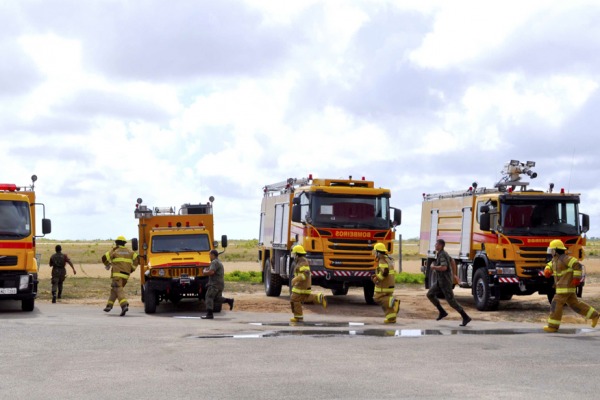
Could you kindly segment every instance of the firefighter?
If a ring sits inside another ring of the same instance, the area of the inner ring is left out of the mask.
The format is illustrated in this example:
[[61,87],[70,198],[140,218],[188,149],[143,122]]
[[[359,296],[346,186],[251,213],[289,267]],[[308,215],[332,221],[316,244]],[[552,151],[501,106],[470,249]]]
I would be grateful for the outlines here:
[[587,319],[591,319],[591,326],[596,327],[599,318],[599,314],[594,308],[579,300],[576,295],[576,288],[580,285],[582,276],[582,266],[576,258],[565,254],[567,249],[561,240],[555,239],[550,242],[548,249],[548,253],[552,255],[552,259],[546,266],[544,270],[544,275],[547,279],[554,275],[555,288],[556,292],[551,304],[551,311],[547,321],[547,325],[543,328],[545,332],[557,332],[560,326],[564,305],[566,304],[573,310]]
[[290,300],[293,316],[290,320],[291,323],[303,322],[303,316],[302,303],[312,303],[321,304],[325,310],[327,306],[327,301],[324,295],[321,293],[312,294],[311,289],[311,272],[310,267],[306,258],[306,251],[302,245],[295,245],[292,250],[292,255],[295,259],[294,264],[294,276],[291,281],[292,289]]
[[209,277],[205,299],[207,314],[200,317],[203,319],[212,319],[214,318],[213,314],[215,301],[219,303],[227,303],[231,311],[233,309],[234,299],[223,298],[222,294],[224,287],[224,269],[223,265],[218,258],[219,252],[215,249],[210,251],[209,255],[211,262],[210,266],[203,271],[205,275]]
[[460,313],[462,320],[461,326],[466,326],[471,320],[462,307],[455,299],[452,289],[453,280],[452,261],[448,253],[444,250],[445,242],[443,239],[438,239],[435,244],[436,255],[436,259],[430,267],[436,277],[435,282],[429,289],[427,296],[430,301],[435,305],[439,312],[439,314],[436,320],[440,320],[446,317],[448,314],[442,307],[438,298],[438,294],[442,294],[450,306]]
[[394,298],[395,277],[394,260],[387,255],[387,247],[382,243],[376,243],[374,246],[376,269],[376,273],[370,277],[375,285],[374,301],[382,307],[385,315],[384,323],[389,324],[396,323],[396,318],[399,311],[400,304],[400,300]]
[[62,249],[61,245],[56,245],[55,248],[56,253],[52,255],[49,261],[49,265],[52,269],[52,277],[51,281],[52,287],[52,303],[56,303],[57,298],[61,300],[63,288],[63,283],[66,278],[66,265],[68,264],[72,268],[74,276],[77,273],[72,262],[67,254],[62,253]]
[[125,247],[127,240],[123,235],[116,237],[115,244],[117,245],[111,250],[105,253],[102,257],[102,261],[108,270],[112,268],[111,277],[112,281],[111,286],[111,292],[104,311],[109,312],[112,310],[115,300],[118,300],[121,307],[121,311],[120,316],[124,316],[128,310],[129,304],[124,292],[124,288],[131,273],[135,270],[139,263],[138,254],[130,250]]

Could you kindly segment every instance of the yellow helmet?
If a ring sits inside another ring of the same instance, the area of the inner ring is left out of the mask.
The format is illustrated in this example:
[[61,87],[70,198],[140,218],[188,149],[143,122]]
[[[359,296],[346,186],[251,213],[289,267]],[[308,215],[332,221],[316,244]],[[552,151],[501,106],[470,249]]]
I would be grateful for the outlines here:
[[292,254],[306,254],[306,252],[303,246],[301,245],[295,245],[292,250]]
[[120,241],[127,242],[127,239],[122,235],[118,236],[115,240],[116,241]]
[[382,243],[376,243],[373,248],[374,250],[382,253],[387,254],[388,251],[387,250],[386,246]]
[[566,248],[564,244],[561,240],[557,239],[551,241],[548,248],[551,249],[555,249],[566,250]]

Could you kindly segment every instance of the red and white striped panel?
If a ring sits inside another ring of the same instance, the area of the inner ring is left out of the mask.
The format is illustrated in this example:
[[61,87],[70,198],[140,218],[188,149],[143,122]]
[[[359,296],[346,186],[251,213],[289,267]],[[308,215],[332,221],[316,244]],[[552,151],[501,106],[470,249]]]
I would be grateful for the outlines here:
[[512,277],[499,277],[498,279],[499,283],[517,283],[519,282],[518,278]]
[[[372,273],[369,271],[333,271],[333,276],[342,277],[369,277]],[[328,272],[320,270],[318,271],[311,271],[311,275],[314,276],[320,277],[324,277],[328,274],[326,273]]]
[[544,274],[543,270],[539,270],[538,273],[539,276],[544,276]]
[[313,276],[322,277],[326,276],[326,271],[311,271],[311,275]]

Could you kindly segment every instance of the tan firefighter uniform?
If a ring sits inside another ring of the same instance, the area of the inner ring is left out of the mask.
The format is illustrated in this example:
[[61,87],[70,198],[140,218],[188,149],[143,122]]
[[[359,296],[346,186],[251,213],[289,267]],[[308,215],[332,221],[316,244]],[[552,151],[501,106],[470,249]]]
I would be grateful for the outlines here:
[[110,295],[105,310],[107,312],[111,310],[114,304],[117,299],[123,311],[127,311],[128,305],[129,304],[124,292],[124,288],[131,273],[135,270],[139,263],[138,254],[120,245],[118,245],[103,255],[102,261],[107,267],[112,266],[111,276],[112,282]]
[[384,323],[395,323],[398,312],[399,312],[400,300],[394,298],[395,278],[395,272],[393,262],[394,260],[382,253],[378,253],[376,260],[377,265],[375,274],[372,278],[375,284],[374,293],[374,301],[382,307],[385,315]]
[[595,327],[599,317],[598,312],[592,307],[578,299],[576,295],[576,285],[573,284],[573,280],[579,281],[582,276],[582,267],[576,258],[563,254],[556,254],[551,262],[548,263],[544,270],[545,276],[554,275],[556,293],[551,304],[551,312],[544,330],[548,332],[556,332],[560,326],[565,303],[573,310],[587,319],[592,319],[592,326]]
[[312,303],[321,304],[325,309],[327,306],[327,302],[322,293],[311,294],[311,270],[305,255],[304,249],[299,245],[294,247],[297,256],[296,257],[295,265],[292,282],[292,292],[290,298],[291,307],[293,316],[290,320],[292,322],[303,322],[303,314],[302,303]]

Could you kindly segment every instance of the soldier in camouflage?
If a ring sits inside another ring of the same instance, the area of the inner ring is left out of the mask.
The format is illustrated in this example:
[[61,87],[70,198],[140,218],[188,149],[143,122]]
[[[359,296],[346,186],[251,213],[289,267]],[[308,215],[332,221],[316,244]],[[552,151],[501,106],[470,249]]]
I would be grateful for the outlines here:
[[66,278],[66,265],[68,264],[72,268],[74,276],[77,273],[72,262],[67,254],[62,253],[62,249],[61,245],[56,245],[55,248],[56,253],[52,255],[49,261],[49,265],[52,269],[52,276],[51,280],[52,288],[52,303],[56,303],[57,298],[61,300],[63,289],[63,284]]
[[215,249],[210,251],[209,255],[211,262],[210,266],[204,270],[204,275],[209,277],[205,299],[207,314],[200,317],[203,319],[213,319],[214,317],[213,313],[215,308],[215,302],[222,304],[225,303],[229,305],[230,310],[233,310],[234,300],[235,299],[225,298],[221,295],[224,289],[224,266],[218,258],[219,252]]

